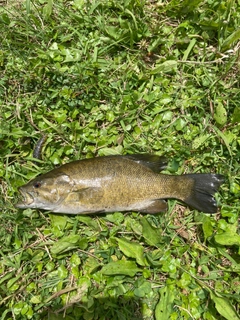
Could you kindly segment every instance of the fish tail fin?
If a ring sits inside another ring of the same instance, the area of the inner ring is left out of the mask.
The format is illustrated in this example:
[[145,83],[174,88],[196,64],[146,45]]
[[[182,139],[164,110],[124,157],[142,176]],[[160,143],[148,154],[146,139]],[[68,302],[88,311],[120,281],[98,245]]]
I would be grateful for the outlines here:
[[190,193],[184,200],[184,202],[193,208],[206,213],[217,213],[217,204],[214,195],[218,190],[220,186],[224,181],[224,176],[217,174],[187,174],[183,176],[189,179],[189,178],[193,180],[193,186]]

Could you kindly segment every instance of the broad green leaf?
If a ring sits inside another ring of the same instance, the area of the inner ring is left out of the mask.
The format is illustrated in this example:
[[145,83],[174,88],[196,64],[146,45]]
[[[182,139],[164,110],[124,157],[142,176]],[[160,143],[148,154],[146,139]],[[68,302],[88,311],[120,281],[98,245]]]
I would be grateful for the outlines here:
[[219,219],[218,221],[218,225],[219,229],[220,229],[224,231],[228,231],[228,230],[233,233],[237,232],[236,231],[236,228],[234,228],[234,229],[230,227],[230,226],[227,222],[227,221],[223,219]]
[[64,279],[67,278],[68,272],[68,271],[64,265],[60,265],[57,270],[58,271],[58,275],[60,279]]
[[26,319],[32,319],[33,311],[30,305],[26,303],[25,302],[21,311],[21,315],[22,315],[26,317],[28,318]]
[[148,294],[152,291],[151,283],[147,281],[144,281],[143,284],[142,284],[135,289],[134,291],[134,295],[141,298]]
[[52,226],[55,227],[56,227],[61,230],[64,230],[68,221],[68,216],[64,215],[50,214],[49,215],[51,222]]
[[168,96],[170,95],[164,94],[160,100],[159,101],[159,105],[164,106],[162,105],[167,105],[168,104],[173,100],[172,97]]
[[155,68],[151,71],[151,74],[157,74],[161,72],[166,73],[174,71],[178,70],[177,69],[177,65],[178,65],[177,61],[173,60],[168,60],[160,64],[157,64]]
[[7,13],[6,14],[5,12],[1,14],[0,17],[0,22],[5,24],[8,25],[9,25],[11,21]]
[[171,286],[165,286],[159,290],[160,298],[155,310],[155,314],[156,320],[169,320],[170,318],[170,316],[173,311],[173,302],[175,297],[174,294],[174,288]]
[[87,274],[91,274],[95,272],[97,272],[95,271],[99,268],[100,264],[99,262],[96,258],[89,256],[84,265],[84,270]]
[[22,302],[19,302],[14,305],[13,305],[12,309],[15,315],[21,314],[20,313],[23,307],[24,303],[25,302],[20,301]]
[[230,320],[238,320],[240,319],[236,311],[228,300],[225,298],[217,296],[216,294],[211,291],[210,293],[211,297],[215,304],[215,306],[220,315],[224,317],[225,319]]
[[[10,291],[15,291],[15,289],[16,289],[14,285],[15,285],[19,278],[19,276],[12,278],[7,282],[7,288],[9,289],[13,289]],[[17,289],[19,286],[20,285],[17,285]]]
[[52,261],[48,261],[46,265],[45,266],[46,270],[49,272],[54,270],[55,269],[55,265]]
[[224,233],[217,235],[214,236],[215,241],[219,244],[222,245],[226,245],[230,246],[235,245],[240,246],[240,235],[236,234],[233,234],[229,232],[224,232]]
[[82,215],[78,215],[77,218],[78,221],[80,221],[85,224],[89,227],[94,229],[98,231],[102,230],[101,229],[98,222],[95,220],[90,216]]
[[189,274],[185,272],[183,272],[183,274],[181,276],[180,280],[178,281],[177,282],[178,287],[185,289],[191,284],[192,280],[192,276]]
[[210,217],[206,216],[205,217],[204,215],[203,220],[202,226],[205,240],[210,237],[213,233],[213,228]]
[[125,223],[128,228],[132,229],[132,231],[136,234],[141,236],[142,234],[142,226],[139,220],[131,218],[130,216],[126,216],[125,219]]
[[99,155],[101,156],[116,155],[121,155],[121,154],[123,150],[123,148],[120,144],[119,146],[108,148],[108,147],[100,149],[99,151]]
[[112,214],[108,213],[105,218],[105,220],[106,220],[118,225],[123,223],[124,219],[124,214],[121,212],[116,212]]
[[176,128],[176,130],[180,131],[181,130],[186,126],[186,121],[184,119],[180,118],[178,118],[175,122],[174,124]]
[[62,238],[58,241],[54,243],[51,249],[51,253],[54,255],[60,254],[67,251],[71,250],[78,247],[78,242],[79,242],[81,238],[80,235],[70,235]]
[[131,261],[128,261],[120,260],[118,261],[110,262],[102,268],[101,272],[106,275],[126,275],[132,277],[138,272],[141,272],[142,270],[138,268],[135,262]]
[[234,140],[235,141],[238,135],[233,133],[234,132],[229,131],[225,131],[227,132],[224,132],[225,137],[227,142],[229,143],[227,144],[231,144]]
[[214,118],[217,123],[222,126],[223,125],[227,122],[227,112],[223,105],[219,100],[218,102],[215,109]]
[[74,266],[79,266],[81,264],[81,260],[78,254],[77,253],[73,253],[69,261],[70,261],[71,266],[76,267]]
[[[240,235],[238,234],[237,233],[238,222],[237,222],[233,224],[228,224],[224,221],[226,220],[222,220],[222,224],[223,224],[222,228],[225,232],[218,234],[215,235],[214,238],[217,243],[221,245],[230,245],[228,246],[235,245],[240,246]],[[221,223],[221,220],[220,221]]]
[[233,112],[232,118],[232,122],[235,123],[236,123],[240,122],[240,107],[238,106],[236,106]]
[[107,25],[109,26],[106,26],[106,31],[110,37],[114,39],[115,40],[119,40],[120,36],[119,29],[115,27],[111,26]]
[[132,242],[122,238],[116,238],[116,239],[118,242],[120,250],[128,257],[136,259],[136,261],[139,265],[144,266],[149,265],[144,257],[144,247],[139,244]]
[[42,302],[41,296],[39,295],[35,295],[31,297],[33,298],[30,299],[30,302],[34,304],[38,304]]
[[162,117],[162,121],[170,121],[173,117],[173,113],[171,111],[167,111],[163,113]]
[[234,194],[240,194],[240,185],[237,183],[233,181],[233,182],[230,183],[230,192],[232,192]]
[[192,143],[192,148],[196,150],[197,149],[202,145],[206,142],[205,141],[211,136],[208,134],[205,134],[201,135],[195,138]]
[[143,229],[143,236],[146,241],[149,245],[159,247],[160,244],[162,243],[161,230],[153,227],[148,221],[145,217],[142,217],[141,222]]

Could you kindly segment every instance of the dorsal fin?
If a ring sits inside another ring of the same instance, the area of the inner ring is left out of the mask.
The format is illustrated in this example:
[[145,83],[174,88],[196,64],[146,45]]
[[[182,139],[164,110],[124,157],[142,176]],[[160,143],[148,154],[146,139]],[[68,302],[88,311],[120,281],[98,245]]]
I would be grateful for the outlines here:
[[166,157],[156,155],[146,154],[133,154],[129,155],[125,155],[122,157],[125,157],[151,169],[153,171],[158,173],[159,172],[163,170],[167,167],[167,161]]

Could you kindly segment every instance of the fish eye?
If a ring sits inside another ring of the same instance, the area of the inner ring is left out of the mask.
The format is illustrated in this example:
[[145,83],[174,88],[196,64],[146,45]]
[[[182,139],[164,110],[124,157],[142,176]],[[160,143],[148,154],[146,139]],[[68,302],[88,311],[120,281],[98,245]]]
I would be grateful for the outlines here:
[[36,182],[34,185],[34,188],[38,188],[41,187],[41,183],[40,182]]

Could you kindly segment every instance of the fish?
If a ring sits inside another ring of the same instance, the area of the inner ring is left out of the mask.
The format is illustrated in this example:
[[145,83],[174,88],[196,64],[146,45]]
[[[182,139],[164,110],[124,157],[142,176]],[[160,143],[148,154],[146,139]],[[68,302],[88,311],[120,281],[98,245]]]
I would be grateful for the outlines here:
[[132,211],[151,214],[165,212],[168,208],[166,199],[176,199],[184,203],[190,207],[205,213],[217,213],[217,203],[214,196],[220,186],[224,181],[224,176],[220,174],[210,173],[200,173],[177,175],[164,174],[160,173],[167,165],[167,159],[163,156],[147,154],[134,154],[130,155],[124,155],[102,156],[88,159],[78,160],[65,164],[35,178],[26,184],[19,188],[20,198],[15,207],[22,209],[31,208],[47,210],[55,213],[74,214],[85,214]]

